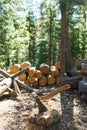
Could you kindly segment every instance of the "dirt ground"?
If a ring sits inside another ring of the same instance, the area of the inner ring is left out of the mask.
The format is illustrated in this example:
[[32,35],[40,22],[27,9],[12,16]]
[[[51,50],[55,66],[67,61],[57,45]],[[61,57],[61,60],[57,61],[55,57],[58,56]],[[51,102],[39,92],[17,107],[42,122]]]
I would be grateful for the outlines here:
[[[55,109],[54,108],[59,111],[60,117],[60,126],[59,130],[87,130],[87,106],[86,102],[81,99],[76,90],[70,91],[72,90],[68,90],[68,91],[60,93],[55,96],[51,99],[50,99],[43,103],[46,105],[49,105],[51,109]],[[32,110],[33,108],[36,109],[37,109],[37,105],[33,97],[34,94],[30,93],[28,93],[24,90],[22,90],[20,95],[16,98],[17,97],[4,96],[4,97],[0,99],[0,130],[28,130],[28,118],[29,114]],[[39,96],[40,96],[46,95],[55,89],[55,87],[51,88],[44,88],[39,92]]]

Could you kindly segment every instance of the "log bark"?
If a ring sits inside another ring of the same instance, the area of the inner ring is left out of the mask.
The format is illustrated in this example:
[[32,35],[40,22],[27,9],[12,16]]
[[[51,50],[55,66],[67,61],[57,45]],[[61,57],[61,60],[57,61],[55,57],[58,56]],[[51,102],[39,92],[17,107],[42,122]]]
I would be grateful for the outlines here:
[[40,66],[40,68],[41,72],[45,75],[49,74],[50,68],[48,67],[50,66],[44,63],[43,62]]
[[60,114],[58,113],[59,112],[53,109],[51,110],[49,110],[43,113],[37,114],[39,113],[33,113],[33,112],[29,115],[28,124],[28,130],[59,130],[60,118]]

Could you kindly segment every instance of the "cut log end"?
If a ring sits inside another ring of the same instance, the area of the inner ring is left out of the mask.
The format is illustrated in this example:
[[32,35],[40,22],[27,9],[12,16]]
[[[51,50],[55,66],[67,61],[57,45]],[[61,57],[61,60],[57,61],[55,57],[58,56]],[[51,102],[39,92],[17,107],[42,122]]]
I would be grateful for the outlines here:
[[47,78],[44,76],[40,78],[39,81],[39,85],[41,86],[45,86],[47,83]]
[[20,71],[20,65],[18,64],[16,64],[10,67],[10,73],[13,74],[14,74]]
[[59,76],[59,70],[55,67],[57,66],[51,66],[50,71],[51,71],[51,75],[53,75],[55,77]]
[[55,77],[51,75],[49,75],[48,78],[47,83],[48,81],[48,85],[54,85],[55,83]]
[[36,72],[36,68],[34,67],[30,67],[29,70],[28,74],[30,75],[28,76],[35,76]]
[[45,75],[49,74],[50,68],[48,67],[50,66],[44,63],[43,62],[40,66],[40,68],[41,72]]
[[61,65],[60,61],[57,61],[55,64],[56,68],[59,69],[61,68]]
[[20,68],[21,66],[21,70],[22,69],[29,67],[30,68],[31,67],[31,63],[28,61],[24,61],[26,62],[21,63]]

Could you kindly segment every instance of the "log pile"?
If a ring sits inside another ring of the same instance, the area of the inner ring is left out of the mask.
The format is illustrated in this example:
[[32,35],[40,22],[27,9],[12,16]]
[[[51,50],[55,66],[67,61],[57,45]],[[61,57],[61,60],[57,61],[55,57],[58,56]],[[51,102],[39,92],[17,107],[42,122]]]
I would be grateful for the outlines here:
[[[36,69],[36,67],[32,66],[30,62],[28,61],[26,61],[24,62],[19,65],[17,65],[17,64],[10,67],[10,70],[7,70],[7,73],[11,75],[15,74],[15,73],[19,72],[27,67],[29,68],[29,71],[26,73],[21,74],[23,75],[18,76],[18,80],[19,80],[29,86],[33,88],[38,89],[38,88],[46,86],[51,87],[54,85],[60,85],[61,83],[61,75],[60,77],[61,66],[60,61],[57,61],[54,65],[50,66],[48,64],[44,63],[40,64],[39,69]],[[72,69],[70,73],[68,74],[70,75],[64,75],[66,76],[62,78],[62,83],[65,84],[70,84],[72,89],[78,89],[79,80],[83,78],[82,77],[76,76],[76,72]],[[76,65],[77,63],[77,67],[79,62],[79,61],[77,61]],[[80,64],[79,66],[81,67],[81,63],[82,61],[80,61]],[[84,61],[85,63],[86,61],[86,60]],[[86,78],[85,75],[84,78]]]
[[40,64],[40,65],[39,69],[36,69],[36,67],[31,66],[31,63],[27,61],[24,62],[19,65],[17,65],[17,64],[10,67],[10,70],[7,70],[7,73],[11,75],[16,74],[18,72],[19,72],[24,69],[28,67],[29,69],[30,70],[26,73],[21,74],[23,75],[18,76],[18,80],[19,80],[32,87],[37,88],[42,87],[48,85],[48,86],[52,86],[56,84],[60,84],[61,80],[60,79],[60,69],[61,69],[60,65],[60,61],[56,62],[55,65],[50,67],[48,64],[44,63]]

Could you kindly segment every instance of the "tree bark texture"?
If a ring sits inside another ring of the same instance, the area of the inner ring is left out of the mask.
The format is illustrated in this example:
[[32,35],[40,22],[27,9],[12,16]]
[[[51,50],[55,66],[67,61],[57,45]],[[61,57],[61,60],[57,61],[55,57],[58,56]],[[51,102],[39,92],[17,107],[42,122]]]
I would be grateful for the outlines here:
[[66,1],[65,3],[61,3],[60,1],[61,14],[61,18],[62,16],[61,21],[61,38],[60,53],[61,67],[62,68],[61,73],[62,76],[64,76],[64,74],[66,71],[70,71],[68,70],[72,68],[72,60],[71,51],[68,35],[68,21],[66,11]]

